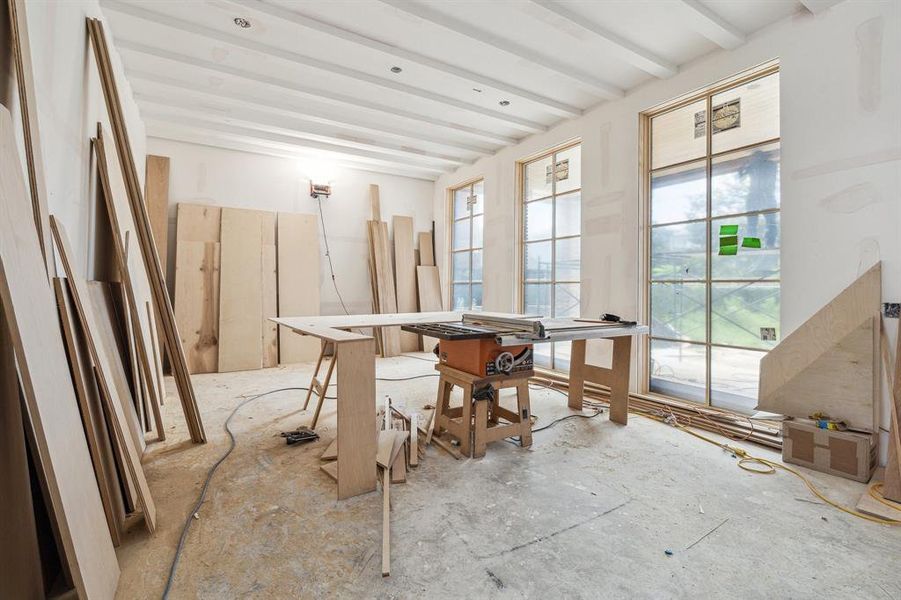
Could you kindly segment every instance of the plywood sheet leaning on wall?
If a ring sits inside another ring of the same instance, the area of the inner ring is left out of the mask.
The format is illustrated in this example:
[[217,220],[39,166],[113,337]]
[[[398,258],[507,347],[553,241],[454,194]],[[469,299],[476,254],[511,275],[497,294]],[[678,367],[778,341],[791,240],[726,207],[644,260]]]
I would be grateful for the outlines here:
[[258,211],[261,219],[261,311],[260,315],[261,323],[261,344],[262,366],[265,368],[277,366],[279,353],[278,340],[278,326],[268,319],[278,316],[277,277],[277,214],[269,211]]
[[168,262],[168,218],[170,158],[165,156],[147,155],[145,167],[145,201],[155,244],[160,263],[165,273]]
[[[411,217],[401,216],[393,216],[394,242],[394,256],[397,309],[400,313],[418,312],[416,275],[416,267],[413,248],[413,221]],[[400,331],[400,346],[402,352],[418,351],[420,347],[419,336],[410,332]]]
[[119,569],[107,526],[83,429],[63,343],[56,306],[36,229],[28,225],[33,222],[32,208],[21,168],[12,121],[8,110],[0,106],[0,300],[17,360],[19,375],[33,437],[63,554],[78,595],[84,598],[112,598],[115,592],[119,575]]
[[418,234],[419,252],[420,262],[419,260],[419,265],[424,266],[435,266],[433,237],[431,232],[422,232]]
[[[386,314],[397,313],[397,305],[394,280],[394,274],[388,234],[387,223],[378,221],[369,221],[368,224],[374,271],[376,276],[376,286],[378,294],[378,300],[379,314]],[[386,357],[395,356],[401,352],[400,343],[400,327],[382,327],[381,332],[381,343],[382,355]]]
[[140,453],[129,433],[128,417],[125,411],[125,404],[129,402],[127,384],[114,371],[116,357],[110,356],[107,344],[101,339],[100,326],[91,301],[91,293],[85,280],[81,274],[74,271],[71,248],[68,237],[63,226],[51,216],[50,223],[61,261],[69,281],[79,323],[85,337],[95,370],[96,377],[109,422],[112,426],[119,456],[127,472],[126,476],[134,485],[134,499],[143,512],[145,524],[151,533],[155,530],[156,512],[141,464]]
[[[278,316],[314,316],[320,314],[320,259],[318,227],[315,215],[291,213],[278,213]],[[312,337],[299,335],[282,326],[279,333],[279,363],[286,364],[316,360],[320,350],[320,341]]]
[[176,318],[190,373],[212,373],[218,371],[218,358],[220,247],[219,242],[178,241],[176,252],[175,291],[175,307]]
[[130,207],[136,229],[138,246],[146,269],[153,298],[153,304],[160,328],[164,334],[167,352],[192,441],[199,443],[205,442],[206,438],[187,364],[181,345],[173,310],[166,285],[165,276],[156,251],[152,231],[139,180],[107,45],[102,23],[99,19],[87,18],[87,24],[90,40],[120,164]]
[[262,268],[262,220],[259,211],[223,208],[221,220],[219,339],[219,372],[259,369],[262,365]]
[[[444,310],[443,307],[438,267],[434,266],[417,266],[417,281],[419,301],[419,312],[439,312]],[[427,351],[431,351],[438,342],[437,338],[432,338],[423,336],[423,350]]]
[[881,266],[877,263],[762,358],[760,363],[759,410],[805,418],[817,412],[823,412],[833,419],[844,420],[850,428],[872,432],[877,426],[879,335],[878,317],[881,299]]

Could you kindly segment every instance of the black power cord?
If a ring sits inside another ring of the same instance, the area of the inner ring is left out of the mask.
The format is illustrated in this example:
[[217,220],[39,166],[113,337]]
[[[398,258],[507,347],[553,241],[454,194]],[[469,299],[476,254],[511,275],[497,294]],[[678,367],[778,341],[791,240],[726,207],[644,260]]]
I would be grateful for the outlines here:
[[333,266],[328,240],[320,196],[316,196],[323,234],[323,238],[325,249],[325,255],[328,262],[332,283],[336,294],[343,310],[346,315],[350,315],[350,314],[341,295],[336,282],[336,275]]

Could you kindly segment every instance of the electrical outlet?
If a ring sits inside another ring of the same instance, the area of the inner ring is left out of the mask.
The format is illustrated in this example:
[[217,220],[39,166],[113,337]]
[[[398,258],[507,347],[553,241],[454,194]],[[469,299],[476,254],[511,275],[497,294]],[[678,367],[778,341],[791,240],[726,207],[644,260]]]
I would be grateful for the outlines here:
[[883,316],[886,318],[901,318],[901,303],[883,303]]

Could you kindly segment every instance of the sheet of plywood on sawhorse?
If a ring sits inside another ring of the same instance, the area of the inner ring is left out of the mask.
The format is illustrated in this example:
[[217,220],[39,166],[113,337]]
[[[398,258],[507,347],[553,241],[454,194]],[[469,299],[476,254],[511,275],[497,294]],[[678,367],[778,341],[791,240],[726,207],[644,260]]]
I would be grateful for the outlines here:
[[878,365],[878,321],[881,299],[881,266],[877,263],[766,354],[760,361],[759,410],[799,417],[806,417],[816,412],[822,412],[835,419],[843,420],[853,429],[872,432],[877,427]]
[[[394,255],[396,290],[397,311],[401,313],[412,312],[417,312],[418,308],[416,281],[416,268],[413,244],[413,221],[411,217],[401,216],[393,216],[394,242]],[[413,333],[400,331],[400,344],[402,352],[410,352],[420,350],[419,336]]]
[[60,258],[70,283],[74,304],[80,325],[88,344],[89,352],[95,367],[95,373],[108,420],[112,424],[116,444],[128,477],[134,484],[137,503],[143,512],[145,524],[151,533],[156,529],[156,511],[141,463],[140,453],[130,434],[126,406],[129,402],[127,384],[117,370],[113,351],[103,335],[92,301],[89,287],[82,275],[74,271],[71,248],[68,237],[63,226],[51,216],[50,223]]
[[260,369],[262,365],[262,219],[258,211],[223,208],[221,218],[220,278],[219,343],[219,372]]
[[33,221],[31,202],[27,193],[11,117],[7,109],[0,106],[0,300],[16,359],[20,381],[39,465],[43,472],[47,494],[63,556],[79,598],[112,598],[117,587],[119,570],[106,522],[83,429],[60,330],[58,314],[36,230],[30,225]]
[[103,26],[99,19],[87,18],[86,22],[94,59],[98,72],[129,204],[134,221],[137,241],[147,274],[158,324],[164,333],[167,354],[177,386],[184,415],[193,442],[202,443],[207,441],[194,390],[181,344],[173,309],[166,285],[165,276],[156,251],[153,235],[132,149],[110,57]]
[[[278,213],[278,315],[288,315],[307,316],[320,314],[320,258],[317,220],[314,215],[291,213]],[[279,339],[279,363],[286,364],[316,360],[321,346],[319,339],[299,335],[285,328],[280,328]]]
[[[376,276],[379,314],[397,313],[397,304],[395,292],[394,277],[387,226],[386,222],[369,221],[368,225],[373,255],[373,263]],[[398,327],[383,327],[381,331],[383,356],[394,356],[400,353],[400,331]]]
[[179,240],[176,249],[175,296],[174,307],[178,326],[190,373],[212,373],[218,371],[218,352],[220,268],[220,246],[219,242],[185,241]]

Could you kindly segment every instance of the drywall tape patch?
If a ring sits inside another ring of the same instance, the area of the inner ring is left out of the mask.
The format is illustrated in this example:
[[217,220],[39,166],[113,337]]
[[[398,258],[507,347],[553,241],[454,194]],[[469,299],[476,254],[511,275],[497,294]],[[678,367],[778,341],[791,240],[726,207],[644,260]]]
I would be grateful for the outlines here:
[[854,185],[829,195],[819,201],[820,206],[829,212],[843,214],[852,214],[861,210],[869,205],[877,203],[881,201],[881,197],[878,191],[873,184],[869,182]]
[[881,77],[884,19],[880,16],[864,22],[856,28],[856,39],[859,62],[858,73],[858,98],[861,109],[866,112],[873,112],[878,109],[881,101]]

